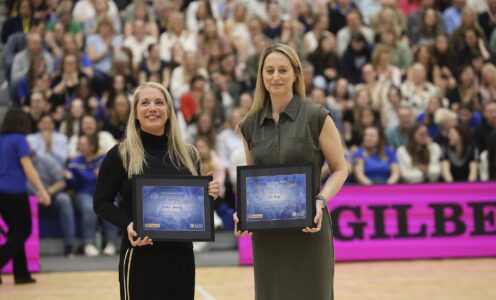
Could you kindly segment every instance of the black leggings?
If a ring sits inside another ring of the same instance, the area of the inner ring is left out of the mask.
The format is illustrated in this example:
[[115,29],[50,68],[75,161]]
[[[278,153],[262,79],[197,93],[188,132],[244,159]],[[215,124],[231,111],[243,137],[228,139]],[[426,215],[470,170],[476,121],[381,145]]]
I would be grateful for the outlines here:
[[30,276],[27,266],[27,261],[25,249],[25,243],[31,233],[32,225],[30,206],[28,196],[26,193],[20,194],[9,194],[0,192],[0,214],[9,230],[6,234],[7,241],[4,245],[0,246],[0,270],[6,265],[9,260],[13,259],[13,271],[15,279],[19,279],[26,278]]

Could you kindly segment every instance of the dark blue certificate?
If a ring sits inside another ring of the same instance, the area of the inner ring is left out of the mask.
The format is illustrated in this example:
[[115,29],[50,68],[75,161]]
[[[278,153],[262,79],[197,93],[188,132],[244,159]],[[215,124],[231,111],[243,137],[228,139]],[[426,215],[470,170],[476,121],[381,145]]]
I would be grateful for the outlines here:
[[163,229],[178,231],[199,231],[204,230],[205,226],[204,212],[204,191],[203,187],[186,186],[142,186],[143,200],[143,212],[144,228],[151,230],[165,230]]
[[309,163],[305,164],[263,165],[237,167],[237,211],[239,220],[238,229],[252,231],[298,229],[314,226],[313,221],[315,214],[315,197],[313,165]]
[[179,176],[145,175],[133,175],[133,184],[134,206],[133,219],[136,231],[141,238],[148,236],[154,241],[214,241],[213,206],[212,200],[208,193],[208,184],[213,178],[209,176]]
[[285,220],[302,219],[306,219],[306,178],[305,174],[291,174],[287,175],[246,177],[246,192],[247,214],[247,221]]

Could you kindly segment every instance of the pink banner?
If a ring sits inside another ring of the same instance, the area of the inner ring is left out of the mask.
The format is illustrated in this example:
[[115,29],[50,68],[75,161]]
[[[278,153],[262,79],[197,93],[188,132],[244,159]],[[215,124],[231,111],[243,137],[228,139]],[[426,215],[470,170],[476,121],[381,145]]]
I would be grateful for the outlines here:
[[[407,184],[391,186],[346,186],[330,201],[328,206],[332,216],[336,261],[378,260],[496,256],[496,182],[488,183],[426,184]],[[238,240],[240,264],[245,265],[252,264],[251,237],[243,237]]]
[[[32,219],[32,232],[25,245],[27,258],[28,262],[28,270],[31,272],[40,272],[40,262],[39,239],[39,233],[38,210],[38,202],[36,196],[29,196]],[[1,270],[3,274],[4,273],[12,273],[12,260]],[[8,228],[0,215],[0,226],[4,232],[8,232]],[[4,236],[0,233],[0,245],[4,244],[6,240]]]

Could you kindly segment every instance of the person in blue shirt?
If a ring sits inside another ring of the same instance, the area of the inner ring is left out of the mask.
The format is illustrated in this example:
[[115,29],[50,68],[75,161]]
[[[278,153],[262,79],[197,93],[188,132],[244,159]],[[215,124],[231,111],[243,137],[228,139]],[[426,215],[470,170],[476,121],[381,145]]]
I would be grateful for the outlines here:
[[396,155],[393,149],[385,144],[385,140],[382,131],[378,127],[370,126],[365,129],[364,133],[362,146],[357,149],[353,156],[354,162],[354,172],[357,182],[364,185],[381,184],[394,184],[398,182],[400,178],[400,175]]
[[20,108],[12,107],[6,114],[0,129],[0,215],[10,230],[6,234],[7,241],[0,248],[0,270],[13,258],[14,284],[34,283],[36,279],[32,278],[28,270],[25,248],[25,243],[31,233],[32,226],[30,206],[28,195],[27,178],[33,184],[37,191],[39,200],[43,205],[50,206],[51,200],[32,163],[30,156],[30,149],[25,137],[30,130],[30,119]]
[[[77,156],[69,162],[65,175],[69,187],[73,189],[75,194],[74,196],[75,206],[81,215],[82,223],[81,227],[82,233],[82,237],[84,244],[83,251],[86,256],[97,256],[99,252],[95,245],[95,235],[98,223],[98,218],[93,209],[93,195],[96,184],[96,180],[100,166],[105,156],[99,153],[98,135],[83,135],[79,138],[78,149],[81,155]],[[114,255],[116,251],[114,243],[117,237],[117,228],[108,222],[103,221],[103,231],[106,244],[103,254],[108,255]]]

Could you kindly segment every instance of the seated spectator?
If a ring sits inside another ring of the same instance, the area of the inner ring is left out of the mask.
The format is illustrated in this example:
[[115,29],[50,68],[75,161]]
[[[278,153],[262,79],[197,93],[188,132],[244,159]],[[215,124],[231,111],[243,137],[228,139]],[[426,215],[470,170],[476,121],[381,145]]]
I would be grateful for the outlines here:
[[342,130],[342,115],[340,110],[331,105],[326,97],[325,91],[319,88],[314,88],[311,94],[310,101],[318,105],[325,107],[329,112],[329,114],[335,125],[339,132],[340,131]]
[[467,40],[464,36],[466,31],[474,31],[475,35],[481,38],[484,43],[487,43],[487,38],[484,32],[479,25],[477,18],[477,14],[472,10],[467,7],[463,9],[462,14],[460,26],[456,28],[450,38],[451,46],[455,53],[461,51],[464,46],[464,40]]
[[354,164],[354,172],[357,182],[364,185],[381,184],[396,184],[399,180],[399,173],[396,156],[393,149],[387,146],[386,145],[382,132],[383,131],[376,127],[367,127],[364,132],[363,143],[361,147],[353,154]]
[[308,60],[314,67],[314,72],[315,76],[314,80],[321,80],[326,88],[332,81],[337,80],[339,73],[339,59],[336,53],[336,40],[334,36],[330,35],[325,35],[320,38],[317,48],[312,52],[308,56]]
[[479,12],[478,18],[478,22],[483,31],[484,31],[486,38],[490,38],[495,28],[494,15],[496,15],[496,1],[494,0],[486,0],[487,6],[487,10],[483,12]]
[[36,56],[31,60],[30,65],[28,71],[25,76],[21,77],[18,83],[17,92],[17,99],[19,99],[21,105],[27,106],[26,102],[29,95],[31,91],[36,90],[36,84],[42,76],[47,73],[47,67],[44,59],[40,56]]
[[440,145],[442,149],[449,144],[449,138],[448,140],[450,130],[458,125],[457,113],[445,108],[441,108],[435,111],[434,118],[434,122],[439,129],[439,135],[433,140]]
[[482,68],[481,72],[479,94],[481,99],[481,103],[483,106],[487,103],[491,101],[496,101],[496,66],[492,63],[485,63]]
[[206,80],[209,77],[207,72],[204,68],[200,66],[196,53],[192,52],[186,52],[184,55],[184,63],[180,66],[174,69],[172,72],[170,85],[171,95],[173,98],[175,104],[177,105],[181,96],[189,90],[190,84],[191,79],[196,75],[201,74]]
[[55,76],[60,74],[61,70],[61,62],[63,57],[67,54],[75,54],[79,59],[79,63],[80,71],[84,73],[89,79],[93,79],[93,66],[91,61],[89,57],[86,53],[81,51],[77,43],[75,38],[69,34],[65,34],[63,41],[63,51],[61,56],[55,58],[54,65],[54,72]]
[[399,169],[402,181],[409,183],[437,182],[441,174],[441,166],[439,161],[442,154],[441,148],[435,143],[430,141],[427,128],[425,125],[418,124],[413,126],[409,134],[407,143],[399,147],[396,153],[397,155]]
[[302,38],[303,36],[300,31],[300,23],[292,18],[288,20],[283,20],[282,25],[281,32],[280,36],[273,40],[272,42],[285,44],[291,46],[297,53],[299,57],[304,57],[304,47]]
[[407,43],[399,38],[394,30],[383,29],[381,32],[379,40],[380,44],[388,46],[393,49],[391,64],[399,68],[402,74],[405,74],[408,67],[412,64],[413,58],[412,52]]
[[163,86],[168,87],[169,85],[171,73],[171,69],[168,63],[160,59],[160,47],[155,43],[153,43],[148,46],[147,53],[148,51],[148,56],[142,59],[139,65],[139,83],[141,84],[145,82],[150,81],[162,83]]
[[[225,112],[229,115],[234,108],[232,107],[222,107],[215,93],[211,90],[207,90],[206,92],[202,94],[199,100],[198,112],[210,114],[211,120],[212,118],[213,125],[216,130],[220,130],[224,126],[225,118]],[[193,119],[196,120],[197,116],[196,114]]]
[[428,130],[429,137],[434,140],[438,138],[440,134],[440,130],[438,126],[435,122],[435,115],[438,109],[442,108],[443,104],[441,98],[438,96],[434,96],[430,99],[425,111],[419,114],[416,118],[416,123],[422,124],[426,126]]
[[443,12],[443,16],[445,29],[447,34],[450,36],[461,23],[463,7],[464,9],[466,2],[466,0],[453,0],[452,5]]
[[227,125],[217,136],[215,150],[218,156],[223,163],[224,166],[229,166],[232,153],[240,149],[244,150],[243,141],[240,135],[236,132],[236,128],[238,124],[245,114],[244,110],[242,108],[236,107],[231,112],[228,118]]
[[441,163],[442,165],[442,174],[445,182],[464,181],[472,182],[477,180],[478,172],[478,152],[476,147],[471,138],[468,130],[459,126],[457,126],[450,129],[448,136],[448,144],[443,147],[443,155]]
[[365,64],[370,63],[371,52],[371,48],[362,34],[358,32],[358,34],[352,36],[350,42],[346,49],[343,53],[341,60],[340,69],[340,74],[353,84],[358,84],[361,80],[361,71]]
[[338,56],[342,57],[352,40],[352,36],[361,35],[366,44],[372,45],[374,42],[374,35],[373,31],[369,28],[363,25],[360,13],[356,10],[353,10],[348,13],[346,17],[346,23],[348,24],[337,33],[337,41],[338,51],[337,49]]
[[83,79],[87,80],[86,76],[80,69],[78,56],[74,54],[66,54],[62,59],[61,66],[61,74],[52,79],[51,87],[53,91],[52,102],[54,107],[61,106],[65,106],[69,104],[76,95],[76,93],[79,88],[80,84]]
[[198,152],[200,160],[201,174],[205,176],[210,173],[217,180],[219,184],[219,196],[223,198],[225,191],[225,167],[223,163],[212,148],[208,144],[208,140],[202,136],[198,136],[195,140],[194,145]]
[[74,97],[82,100],[85,113],[92,116],[100,123],[104,120],[105,116],[103,105],[101,104],[100,97],[94,92],[93,87],[89,79],[83,77],[80,81],[75,93]]
[[175,46],[178,46],[185,51],[196,51],[196,38],[193,34],[188,32],[185,28],[185,24],[184,15],[180,12],[173,12],[169,18],[168,23],[167,30],[161,34],[159,42],[160,46],[160,58],[167,62],[171,62]]
[[392,59],[393,49],[387,46],[379,44],[375,46],[371,56],[373,65],[377,74],[377,80],[386,87],[388,87],[392,85],[396,86],[400,86],[401,82],[401,71],[396,66],[392,65]]
[[132,34],[132,22],[135,20],[140,19],[145,22],[145,30],[147,34],[153,36],[156,40],[159,34],[159,30],[156,21],[155,13],[152,7],[148,5],[145,0],[136,0],[132,1],[124,1],[127,5],[124,12],[122,13],[125,25],[124,26],[124,35],[127,37]]
[[14,16],[8,17],[2,27],[1,32],[1,43],[6,44],[9,37],[17,32],[23,32],[27,34],[29,32],[31,23],[33,17],[32,10],[31,1],[27,0],[21,0],[17,2],[16,10],[17,14]]
[[198,74],[198,75],[193,76],[190,82],[190,90],[181,95],[179,100],[181,113],[187,123],[195,122],[193,121],[197,113],[200,99],[205,92],[206,88],[206,81],[203,76]]
[[278,2],[270,2],[267,4],[267,8],[268,18],[265,25],[264,34],[265,35],[271,39],[275,39],[281,35],[282,27],[281,12],[281,8]]
[[398,111],[398,125],[394,127],[388,127],[385,132],[386,137],[389,144],[396,149],[403,145],[407,143],[408,138],[408,134],[413,126],[415,121],[414,116],[412,110],[409,106],[401,106]]
[[126,94],[122,93],[116,95],[115,99],[111,108],[107,111],[106,116],[104,123],[103,130],[111,133],[116,141],[120,141],[124,137],[128,119],[130,113],[131,107],[130,102]]
[[412,107],[413,114],[416,116],[426,109],[428,103],[431,98],[437,93],[437,89],[431,82],[427,81],[427,74],[424,65],[420,63],[415,63],[410,69],[409,75],[407,80],[401,85],[401,90],[403,98],[403,102]]
[[30,133],[34,133],[38,131],[37,124],[41,117],[45,114],[49,114],[51,110],[51,104],[43,94],[37,91],[33,91],[28,99],[29,105],[24,107],[24,109],[28,114],[30,118],[31,122],[31,128]]
[[483,120],[481,125],[476,129],[474,133],[474,137],[477,147],[479,151],[483,151],[487,149],[488,145],[489,137],[492,131],[496,130],[496,101],[491,101],[486,104],[483,108]]
[[62,122],[59,131],[65,135],[68,139],[74,135],[80,135],[80,129],[81,121],[85,113],[84,105],[82,99],[76,98],[70,103],[69,113]]
[[436,35],[444,34],[444,29],[437,18],[440,17],[439,16],[434,8],[428,8],[422,11],[421,22],[418,27],[414,28],[411,33],[410,38],[410,44],[414,46],[419,44],[422,45],[433,45],[435,41]]
[[448,91],[446,95],[449,101],[449,108],[454,111],[458,111],[459,108],[462,103],[469,103],[473,106],[475,110],[480,111],[482,110],[480,98],[479,93],[479,88],[477,82],[477,78],[473,68],[471,65],[466,65],[460,69],[460,71],[456,87]]
[[133,34],[125,38],[123,45],[131,50],[133,57],[133,61],[136,67],[145,58],[149,56],[148,49],[151,44],[156,44],[157,40],[154,36],[147,34],[146,29],[146,25],[144,21],[140,19],[133,20]]
[[383,30],[393,30],[397,36],[402,36],[405,29],[405,19],[401,12],[395,7],[396,3],[395,4],[396,0],[383,0],[383,4],[382,9],[373,15],[370,21],[369,25],[375,34],[376,38],[380,35]]
[[197,137],[202,136],[206,138],[208,145],[211,149],[215,149],[217,135],[215,129],[213,125],[213,121],[211,115],[207,112],[201,112],[197,118],[197,122],[192,124],[188,126],[188,135],[187,133],[188,140],[193,142]]
[[354,86],[356,91],[365,88],[369,94],[371,98],[372,103],[371,104],[373,109],[380,110],[386,96],[389,86],[386,85],[384,81],[379,81],[375,67],[370,63],[366,63],[361,69],[361,78],[363,82]]
[[445,34],[441,34],[436,37],[434,45],[432,49],[432,58],[434,62],[433,69],[433,83],[438,89],[441,94],[445,94],[447,90],[451,89],[456,86],[456,80],[453,74],[453,68],[454,58],[453,51],[449,44],[449,38]]
[[[97,29],[99,20],[103,18],[108,18],[112,23],[114,30],[121,35],[122,31],[122,27],[120,18],[118,12],[112,9],[110,4],[114,1],[104,0],[91,0],[94,10],[94,15],[93,15],[80,23],[84,23],[84,30],[86,34],[94,33]],[[76,5],[73,12],[75,12],[77,8],[77,2]],[[78,18],[79,16],[74,15],[75,18]]]
[[[56,16],[48,22],[47,27],[48,32],[53,32],[56,24],[59,23],[63,26],[65,32],[74,38],[78,49],[82,47],[84,39],[84,25],[77,21],[72,18],[73,1],[62,1],[56,8]],[[55,2],[54,0],[50,2]]]
[[474,133],[475,129],[479,127],[482,122],[482,117],[480,113],[476,111],[473,110],[472,104],[468,103],[463,103],[460,107],[458,111],[458,122],[459,126],[463,127],[468,130],[469,130],[470,133]]
[[475,29],[467,29],[463,34],[460,48],[456,50],[454,48],[454,60],[453,64],[455,72],[460,72],[464,65],[471,64],[473,59],[480,57],[484,61],[489,61],[491,57],[491,54],[487,48],[484,41],[480,35]]
[[[411,39],[414,32],[416,29],[417,31],[424,19],[423,17],[425,13],[424,13],[427,9],[431,8],[435,8],[436,18],[437,23],[436,26],[442,28],[444,31],[444,22],[443,17],[439,10],[435,6],[435,0],[420,0],[420,7],[408,14],[407,27],[407,36]],[[403,1],[406,2],[408,1]]]
[[401,91],[397,86],[391,86],[384,101],[381,106],[380,113],[381,124],[382,128],[394,127],[398,126],[399,122],[398,116],[402,98]]
[[43,114],[40,118],[37,124],[38,126],[38,132],[27,136],[28,142],[33,153],[42,155],[45,154],[52,156],[57,161],[61,167],[65,166],[69,154],[67,137],[61,133],[55,131],[55,122],[53,118],[50,114]]
[[[97,229],[98,218],[93,209],[93,194],[96,184],[96,179],[100,165],[106,154],[99,154],[98,136],[94,135],[83,135],[79,138],[78,145],[80,154],[69,162],[68,167],[64,174],[69,187],[74,190],[74,202],[77,209],[81,215],[81,227],[83,243],[83,251],[86,256],[93,257],[99,255],[99,251],[95,245],[95,236]],[[103,220],[103,232],[106,245],[102,252],[106,255],[115,255],[116,251],[115,242],[117,238],[117,228],[107,221]]]
[[334,36],[333,34],[327,31],[329,20],[328,16],[324,14],[320,14],[315,16],[315,20],[313,24],[312,30],[308,32],[303,35],[304,55],[307,56],[318,48],[319,42],[324,36]]
[[[342,28],[346,27],[347,21],[347,16],[350,11],[359,9],[358,8],[354,1],[348,0],[338,0],[334,3],[330,1],[328,3],[329,29],[329,31],[336,35]],[[311,3],[307,3],[310,5],[309,9],[311,12]]]
[[488,141],[488,145],[487,149],[482,152],[480,156],[480,181],[496,181],[496,129],[491,134]]
[[[63,175],[63,166],[58,163],[51,155],[44,153],[35,153],[32,158],[33,164],[42,182],[52,199],[52,204],[47,208],[56,210],[63,236],[64,250],[63,254],[68,257],[75,255],[75,248],[76,230],[74,208],[71,200],[65,190],[66,184]],[[30,184],[30,189],[34,195],[35,193],[35,188]]]
[[80,155],[78,148],[78,143],[80,136],[85,135],[96,135],[98,138],[99,153],[103,153],[104,154],[113,147],[117,143],[113,136],[108,132],[99,130],[97,122],[95,118],[89,115],[85,115],[81,120],[80,131],[79,135],[74,135],[70,137],[68,145],[69,149],[69,157],[72,159]]

